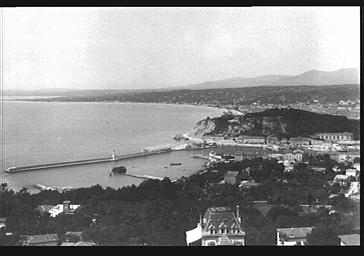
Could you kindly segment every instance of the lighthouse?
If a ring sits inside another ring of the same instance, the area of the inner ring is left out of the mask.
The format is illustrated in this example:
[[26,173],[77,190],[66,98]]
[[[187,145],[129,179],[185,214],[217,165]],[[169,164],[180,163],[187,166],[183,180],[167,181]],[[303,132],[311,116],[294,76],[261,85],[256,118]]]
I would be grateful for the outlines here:
[[115,150],[112,150],[112,160],[115,160],[113,161],[117,160],[117,156],[116,155]]

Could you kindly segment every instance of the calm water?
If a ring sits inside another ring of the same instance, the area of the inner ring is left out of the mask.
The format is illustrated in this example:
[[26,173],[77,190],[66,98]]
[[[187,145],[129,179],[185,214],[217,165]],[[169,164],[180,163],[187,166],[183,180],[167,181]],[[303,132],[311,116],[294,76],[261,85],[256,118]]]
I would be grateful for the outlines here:
[[[137,152],[144,147],[171,143],[175,134],[189,132],[196,122],[208,116],[219,116],[223,111],[211,108],[179,105],[131,103],[79,103],[19,102],[5,101],[3,105],[3,127],[1,164],[2,174],[2,182],[7,182],[11,188],[17,190],[23,187],[30,187],[34,184],[41,184],[51,186],[64,186],[81,187],[99,184],[103,186],[117,187],[134,184],[138,184],[144,180],[125,176],[109,176],[112,166],[125,165],[130,172],[162,177],[166,176],[172,179],[192,174],[204,164],[203,160],[189,158],[191,152],[183,151],[120,161],[116,163],[107,163],[52,169],[11,174],[3,173],[6,168],[13,166],[18,166],[110,156],[112,148],[121,154]],[[182,162],[182,166],[170,166],[170,162]]]

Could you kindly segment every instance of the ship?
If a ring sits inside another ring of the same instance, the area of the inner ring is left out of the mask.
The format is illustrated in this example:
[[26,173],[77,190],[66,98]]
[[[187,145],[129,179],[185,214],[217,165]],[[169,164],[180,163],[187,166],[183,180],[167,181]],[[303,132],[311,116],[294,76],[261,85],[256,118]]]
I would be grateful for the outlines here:
[[126,172],[126,167],[122,166],[118,166],[120,167],[116,167],[112,168],[112,172],[114,173],[125,174]]

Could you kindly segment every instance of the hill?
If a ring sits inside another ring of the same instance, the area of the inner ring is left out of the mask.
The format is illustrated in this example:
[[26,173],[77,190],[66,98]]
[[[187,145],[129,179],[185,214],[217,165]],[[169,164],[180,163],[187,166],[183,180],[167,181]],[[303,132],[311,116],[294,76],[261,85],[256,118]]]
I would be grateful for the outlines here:
[[352,132],[355,139],[359,139],[359,135],[360,128],[359,121],[355,120],[351,120],[343,116],[323,114],[319,114],[312,112],[289,108],[282,109],[276,108],[254,113],[249,113],[243,116],[235,117],[231,115],[224,115],[220,117],[209,118],[199,121],[193,129],[193,134],[198,136],[207,135],[234,137],[242,135],[248,135],[267,136],[271,135],[288,138],[299,136],[308,136],[316,133],[329,132]]
[[269,75],[265,76],[261,76],[250,78],[234,78],[215,81],[210,81],[199,84],[192,85],[186,86],[178,87],[178,89],[189,89],[198,90],[205,89],[228,88],[239,88],[243,87],[264,86],[269,86],[273,85],[278,86],[286,86],[315,85],[319,86],[322,85],[354,84],[358,84],[358,70],[354,68],[348,68],[344,69],[340,69],[335,71],[327,71],[311,70],[295,76]]

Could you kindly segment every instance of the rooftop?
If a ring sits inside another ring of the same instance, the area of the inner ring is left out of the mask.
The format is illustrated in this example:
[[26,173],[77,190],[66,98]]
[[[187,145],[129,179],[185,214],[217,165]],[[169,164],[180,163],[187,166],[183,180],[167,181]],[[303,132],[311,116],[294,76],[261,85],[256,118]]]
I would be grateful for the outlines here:
[[208,208],[204,216],[204,222],[208,224],[206,228],[211,226],[211,225],[216,228],[218,228],[221,226],[232,227],[234,223],[235,224],[238,224],[238,220],[235,215],[233,211],[228,207],[211,207],[209,208]]
[[95,243],[91,242],[88,242],[80,241],[75,243],[71,242],[64,242],[60,245],[63,246],[95,246]]
[[50,242],[57,242],[59,241],[59,237],[58,234],[45,234],[41,235],[37,235],[29,236],[28,239],[28,243],[30,244],[34,244]]
[[360,234],[349,234],[345,235],[340,235],[339,237],[344,244],[345,242],[345,245],[360,245]]
[[289,239],[290,238],[304,238],[311,232],[313,228],[311,227],[299,227],[295,228],[285,228],[277,229],[277,232],[281,234],[287,235]]

